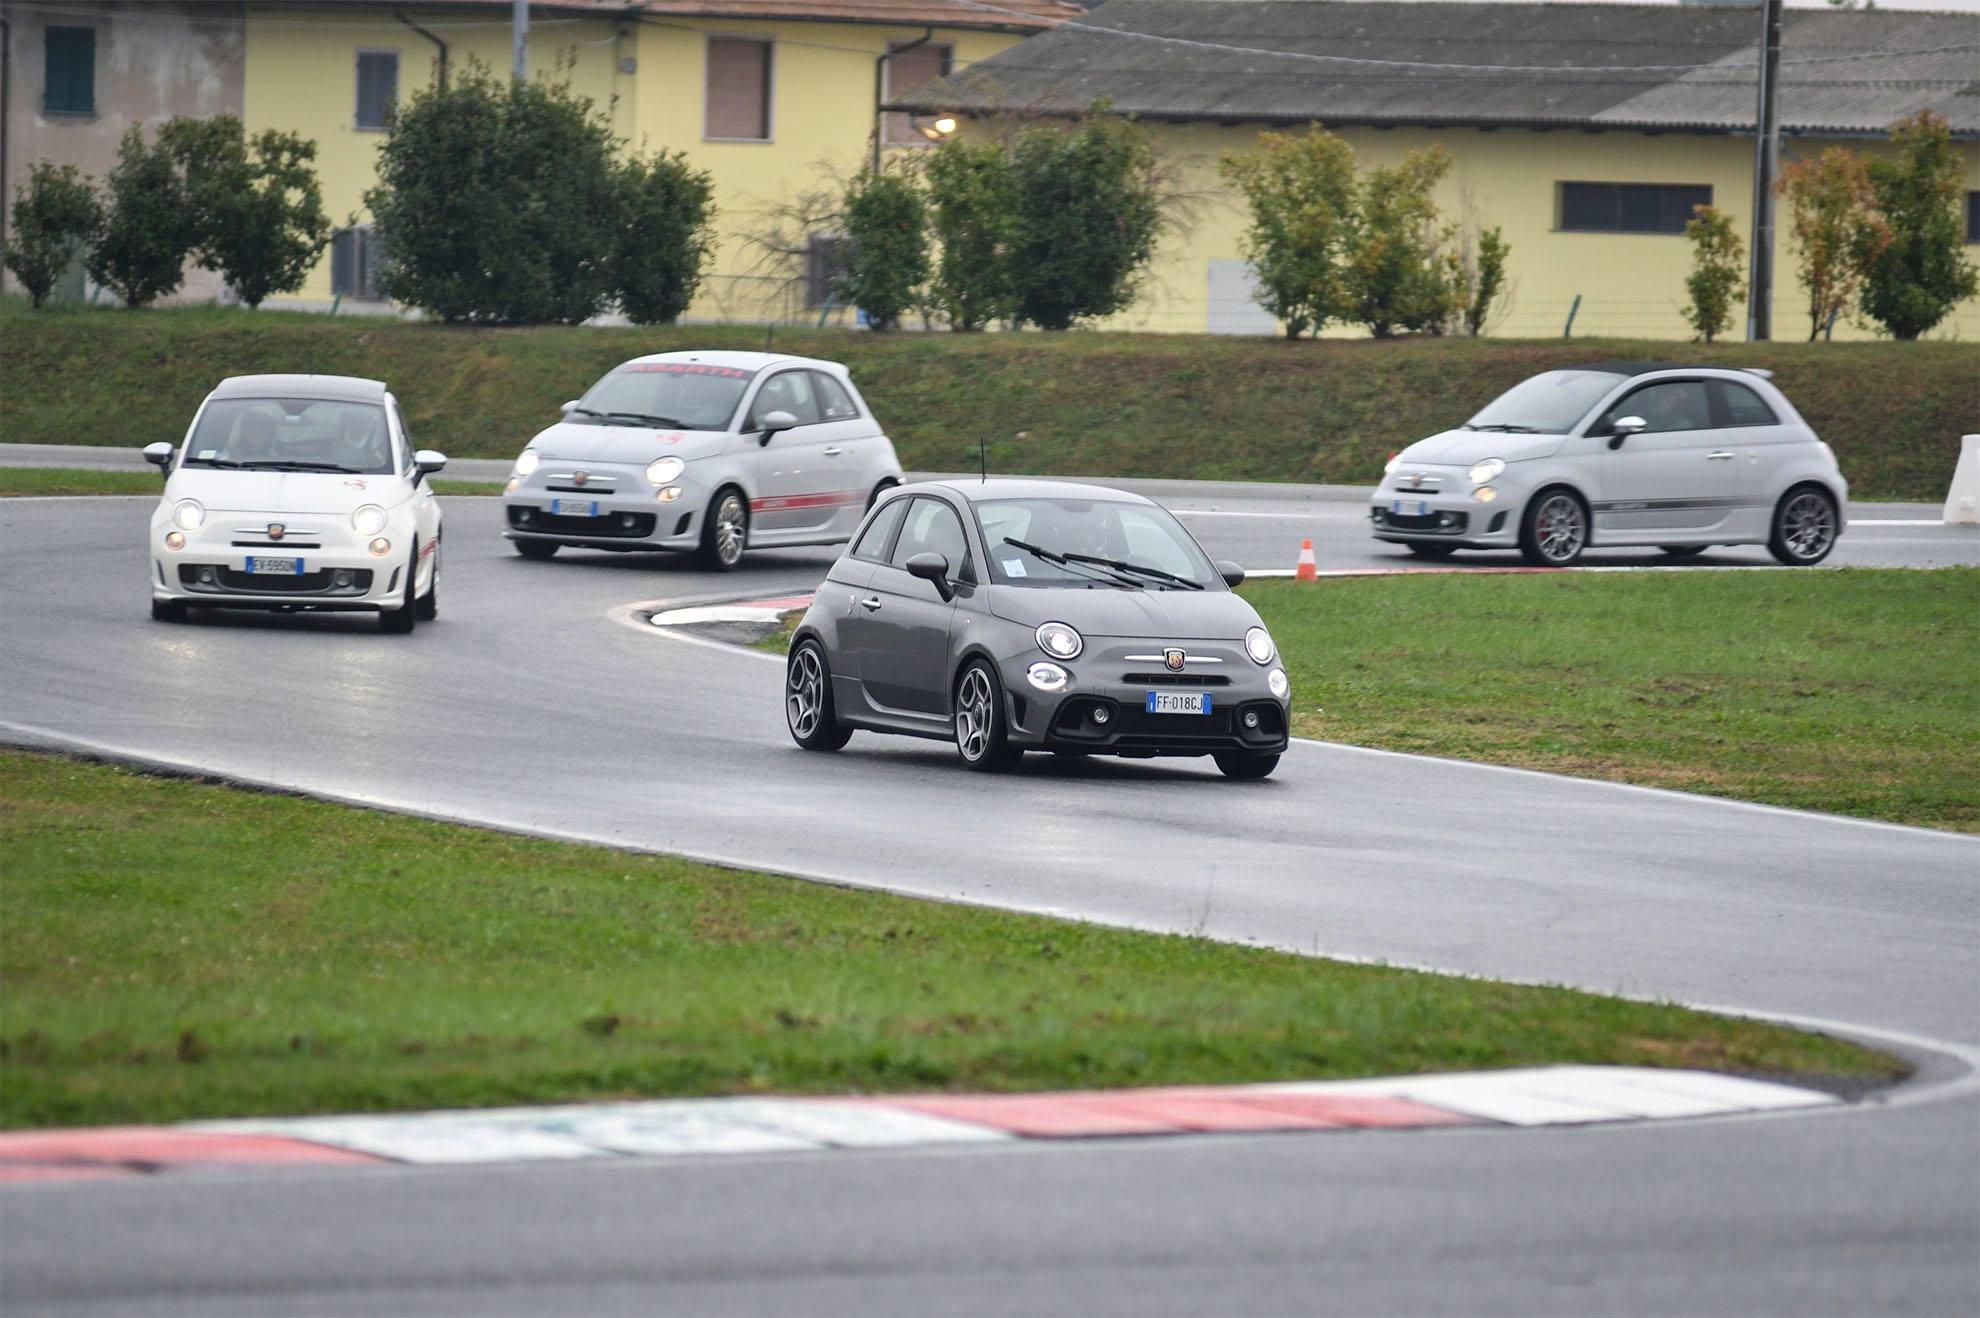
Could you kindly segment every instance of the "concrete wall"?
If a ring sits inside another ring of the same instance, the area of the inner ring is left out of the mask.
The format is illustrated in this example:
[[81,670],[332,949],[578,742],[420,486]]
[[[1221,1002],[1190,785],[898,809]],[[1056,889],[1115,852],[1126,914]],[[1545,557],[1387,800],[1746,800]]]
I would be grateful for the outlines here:
[[[14,197],[37,159],[75,165],[99,181],[115,163],[119,141],[132,125],[143,126],[148,135],[169,118],[243,112],[244,4],[238,3],[113,0],[67,0],[57,5],[25,5],[5,0],[0,9],[7,26],[5,196],[9,225]],[[88,115],[43,113],[44,31],[49,26],[96,29],[95,110]],[[193,268],[174,301],[210,301],[220,293],[218,276]],[[3,286],[11,293],[19,288],[9,273]]]

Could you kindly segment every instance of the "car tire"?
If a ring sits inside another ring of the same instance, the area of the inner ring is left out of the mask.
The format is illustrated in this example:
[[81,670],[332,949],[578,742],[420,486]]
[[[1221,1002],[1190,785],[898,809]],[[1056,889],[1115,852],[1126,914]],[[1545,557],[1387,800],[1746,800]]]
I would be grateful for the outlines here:
[[700,555],[703,566],[712,571],[725,572],[734,570],[741,562],[748,538],[749,514],[748,502],[741,491],[733,486],[727,486],[718,491],[709,504],[704,520]]
[[414,596],[414,579],[419,556],[416,541],[408,564],[402,603],[398,609],[380,611],[380,630],[387,634],[408,634],[414,631],[417,620],[417,602]]
[[1590,516],[1587,506],[1575,492],[1565,487],[1557,486],[1540,490],[1529,501],[1521,516],[1519,542],[1525,560],[1537,566],[1567,567],[1579,558],[1588,541],[1590,528]]
[[955,745],[966,767],[980,772],[998,772],[1012,767],[1021,757],[1022,752],[1009,744],[1003,691],[995,671],[986,660],[976,659],[966,665],[957,679],[952,705]]
[[1218,768],[1228,778],[1243,781],[1264,779],[1274,771],[1281,758],[1279,754],[1258,754],[1239,752],[1217,752],[1213,757]]
[[416,601],[415,610],[418,621],[434,621],[438,615],[438,585],[440,574],[440,548],[437,542],[434,551],[434,562],[432,576],[428,591]]
[[1660,553],[1668,557],[1683,559],[1693,558],[1701,554],[1712,546],[1705,545],[1677,546],[1667,545],[1658,547]]
[[1449,545],[1409,543],[1404,546],[1412,556],[1430,560],[1445,560],[1457,553],[1457,547]]
[[167,622],[183,622],[187,616],[187,606],[183,600],[161,600],[154,598],[151,602],[151,616],[154,621]]
[[837,751],[850,739],[851,730],[837,720],[829,663],[820,644],[808,637],[792,649],[787,660],[785,699],[787,727],[798,747],[814,751]]
[[866,506],[867,511],[871,510],[887,492],[898,486],[899,482],[890,478],[880,481],[874,488],[870,494]]
[[1839,532],[1840,520],[1834,497],[1819,485],[1805,484],[1789,489],[1778,503],[1770,523],[1769,550],[1778,561],[1788,566],[1809,566],[1821,562],[1833,549]]
[[559,543],[552,541],[530,540],[517,540],[512,541],[517,553],[526,559],[534,561],[544,561],[553,558],[561,547]]

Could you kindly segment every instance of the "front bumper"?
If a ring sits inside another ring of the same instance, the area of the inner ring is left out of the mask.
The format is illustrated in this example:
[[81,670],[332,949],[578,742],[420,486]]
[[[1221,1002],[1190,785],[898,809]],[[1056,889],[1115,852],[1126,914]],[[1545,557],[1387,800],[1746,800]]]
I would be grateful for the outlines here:
[[[1095,643],[1088,637],[1089,651],[1072,662],[1058,662],[1034,648],[999,663],[1006,698],[1010,740],[1020,748],[1137,757],[1202,755],[1227,752],[1277,755],[1289,745],[1289,701],[1271,694],[1268,674],[1282,665],[1276,658],[1268,668],[1255,665],[1238,645],[1200,654],[1193,646],[1184,673],[1167,672],[1161,660],[1164,642]],[[1207,714],[1153,714],[1146,709],[1149,692],[1205,694],[1211,707]],[[1064,690],[1042,691],[1027,676],[1033,663],[1055,662],[1069,674]]]
[[1394,473],[1385,477],[1370,499],[1369,516],[1374,539],[1392,543],[1433,543],[1465,548],[1512,548],[1518,546],[1519,514],[1529,491],[1509,483],[1503,475],[1484,487],[1493,491],[1493,498],[1481,501],[1463,469],[1444,469],[1429,475],[1433,483],[1420,488],[1398,483]]
[[[344,516],[248,513],[209,510],[204,525],[186,534],[185,546],[174,551],[165,540],[176,529],[167,516],[154,520],[149,538],[152,563],[151,594],[155,600],[222,608],[387,612],[404,606],[404,575],[409,567],[414,535],[409,517],[392,516],[379,537],[359,537]],[[252,564],[273,559],[297,563],[302,571],[252,571]],[[266,528],[272,522],[284,523],[285,533],[280,542],[267,539]],[[382,555],[371,555],[367,546],[375,538],[384,538],[390,547]]]
[[[574,483],[575,463],[546,458],[530,476],[513,478],[514,487],[503,494],[504,538],[622,551],[691,551],[700,547],[701,522],[712,492],[692,480],[692,469],[670,485],[680,492],[665,503],[658,497],[662,489],[647,481],[642,468],[604,464],[584,464],[585,484]],[[568,515],[553,511],[562,500],[595,508],[593,515]]]

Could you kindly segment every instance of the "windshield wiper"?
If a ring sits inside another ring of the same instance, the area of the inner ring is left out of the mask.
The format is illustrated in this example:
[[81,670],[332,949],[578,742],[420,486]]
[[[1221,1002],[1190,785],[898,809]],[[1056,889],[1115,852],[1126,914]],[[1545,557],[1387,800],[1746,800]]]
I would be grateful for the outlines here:
[[659,415],[628,411],[600,411],[579,407],[572,410],[585,415],[604,419],[626,421],[655,427],[681,429],[690,428],[678,419]]
[[[1064,567],[1088,569],[1088,556],[1061,554],[1009,536],[1003,538],[1003,542],[1030,553],[1044,561]],[[1096,577],[1088,579],[1109,581],[1114,584],[1143,589],[1143,583],[1117,571],[1109,571],[1105,577]],[[1093,566],[1106,568],[1108,560],[1090,560]]]
[[359,469],[337,464],[307,462],[283,460],[268,460],[266,461],[254,461],[231,464],[242,469],[312,471],[352,474],[361,474]]
[[1537,427],[1516,424],[1496,423],[1481,425],[1472,425],[1468,423],[1466,428],[1482,431],[1491,431],[1511,433],[1540,433]]
[[1127,561],[1075,553],[1067,553],[1062,556],[1074,562],[1104,567],[1112,570],[1131,573],[1163,581],[1194,590],[1203,590],[1202,585],[1190,579],[1173,574],[1164,570]]

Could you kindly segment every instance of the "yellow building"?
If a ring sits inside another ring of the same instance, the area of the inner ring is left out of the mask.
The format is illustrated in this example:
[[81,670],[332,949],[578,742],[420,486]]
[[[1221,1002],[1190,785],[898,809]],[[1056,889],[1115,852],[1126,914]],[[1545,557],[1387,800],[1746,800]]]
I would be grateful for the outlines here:
[[[1002,0],[993,8],[952,0],[572,0],[531,5],[526,64],[532,76],[560,77],[607,112],[616,132],[638,148],[680,150],[713,175],[718,249],[689,321],[781,319],[820,314],[824,283],[802,260],[773,263],[753,240],[791,200],[831,179],[848,177],[868,158],[880,100],[947,73],[964,70],[1078,10],[1055,0]],[[246,4],[244,116],[249,129],[288,129],[315,140],[326,208],[339,219],[355,218],[291,305],[375,297],[376,250],[369,241],[363,195],[371,185],[389,106],[474,60],[500,72],[512,67],[508,0],[429,0],[412,4],[319,2]],[[929,144],[906,115],[886,116],[886,149],[900,152]]]
[[[1753,8],[1582,4],[1293,3],[1286,0],[1118,0],[895,103],[927,113],[960,112],[973,118],[964,132],[995,132],[1014,115],[1073,115],[1100,97],[1145,123],[1176,192],[1189,199],[1159,246],[1141,298],[1106,327],[1176,332],[1275,333],[1275,321],[1255,303],[1240,241],[1249,218],[1241,200],[1217,175],[1221,156],[1253,147],[1261,130],[1298,131],[1317,121],[1346,139],[1363,164],[1394,164],[1409,150],[1441,142],[1456,161],[1437,198],[1446,217],[1470,228],[1500,226],[1511,245],[1509,297],[1487,332],[1527,338],[1572,334],[1680,339],[1692,335],[1681,315],[1692,252],[1681,230],[1694,202],[1715,205],[1747,235],[1754,203],[1757,13]],[[1980,98],[1971,96],[1980,24],[1970,13],[1787,11],[1779,92],[1784,161],[1839,143],[1880,152],[1891,124],[1921,108],[1949,119],[1968,165],[1967,243],[1980,242]],[[1784,206],[1776,224],[1773,337],[1802,339],[1810,330]],[[1932,335],[1980,338],[1980,301],[1965,302]],[[1836,338],[1872,333],[1842,319]]]

